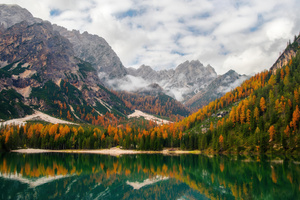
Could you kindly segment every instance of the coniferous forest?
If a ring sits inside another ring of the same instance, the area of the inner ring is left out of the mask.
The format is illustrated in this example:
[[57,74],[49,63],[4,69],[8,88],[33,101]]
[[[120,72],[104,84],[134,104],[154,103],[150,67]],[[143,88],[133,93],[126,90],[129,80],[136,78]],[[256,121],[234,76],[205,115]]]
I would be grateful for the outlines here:
[[132,120],[124,122],[124,119],[118,119],[109,113],[97,119],[97,123],[90,125],[64,125],[30,122],[23,126],[6,126],[0,128],[0,149],[5,150],[28,147],[32,148],[55,149],[91,149],[108,148],[116,146],[120,146],[125,149],[154,150],[161,150],[165,148],[179,148],[185,150],[199,150],[212,153],[262,153],[295,154],[299,153],[300,132],[300,109],[300,55],[299,50],[295,57],[290,60],[288,64],[280,69],[260,72],[247,80],[240,86],[180,121],[163,125],[158,125],[153,121],[147,121],[142,119]]

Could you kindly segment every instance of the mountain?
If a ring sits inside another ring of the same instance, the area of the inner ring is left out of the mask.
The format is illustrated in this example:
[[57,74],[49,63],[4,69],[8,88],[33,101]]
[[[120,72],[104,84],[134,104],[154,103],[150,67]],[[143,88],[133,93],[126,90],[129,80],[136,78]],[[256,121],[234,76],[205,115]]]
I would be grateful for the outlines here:
[[162,87],[165,91],[165,93],[169,95],[182,102],[184,102],[193,96],[197,92],[199,88],[204,87],[217,77],[217,75],[213,68],[209,65],[204,68],[204,65],[198,61],[187,61],[179,65],[175,69],[156,71],[151,68],[151,67],[143,65],[139,68],[135,70],[133,69],[129,69],[128,72],[130,75],[143,78],[146,82],[151,83],[156,83]]
[[[0,116],[5,119],[12,117],[21,117],[31,112],[28,106],[47,112],[52,115],[63,117],[72,120],[79,119],[90,122],[99,115],[111,112],[122,116],[125,112],[130,113],[130,109],[125,106],[124,102],[104,87],[97,74],[95,69],[89,63],[77,58],[74,52],[73,46],[66,37],[61,36],[59,32],[55,31],[50,23],[44,21],[31,24],[26,21],[23,21],[7,28],[3,25],[0,30],[0,91],[15,96],[14,103],[10,103],[11,110],[5,111]],[[5,96],[4,96],[5,101],[12,101]],[[17,95],[17,92],[23,96]]]
[[[20,117],[33,113],[33,108],[43,111],[49,114],[53,115],[73,121],[80,120],[92,123],[98,121],[100,116],[108,112],[113,113],[118,116],[123,116],[132,112],[117,95],[117,93],[113,92],[106,88],[108,81],[126,77],[127,71],[116,54],[104,39],[98,36],[90,34],[86,32],[82,34],[75,30],[70,31],[57,25],[53,25],[49,22],[33,17],[27,10],[15,5],[0,5],[0,92],[3,94],[0,112],[0,118],[4,119]],[[174,105],[178,106],[179,110],[173,109],[170,114],[175,114],[182,113],[186,115],[190,112],[178,102],[162,93],[163,89],[158,84],[150,84],[139,93],[142,95],[146,95],[158,96],[162,99],[169,99]],[[161,107],[164,105],[150,105]],[[168,111],[159,112],[160,115]],[[163,100],[159,103],[169,102]]]
[[249,76],[239,74],[233,70],[229,70],[228,72],[224,74],[219,76],[210,83],[207,87],[203,88],[202,88],[191,98],[185,102],[185,106],[190,107],[188,108],[195,109],[200,108],[206,105],[210,102],[215,100],[216,99],[221,97],[226,93],[234,89],[238,86],[242,84],[242,82],[243,82],[249,78]]
[[[72,43],[53,28],[51,24],[45,21],[31,22],[24,21],[8,26],[10,21],[2,19],[6,24],[0,26],[0,118],[7,119],[32,113],[34,109],[38,109],[54,116],[80,122],[91,123],[83,127],[70,127],[66,125],[31,123],[26,126],[13,126],[0,128],[0,149],[7,150],[25,146],[32,147],[55,149],[109,148],[113,146],[121,146],[128,149],[153,150],[161,150],[165,147],[170,148],[179,148],[188,150],[197,149],[210,153],[281,154],[292,154],[299,155],[300,133],[300,66],[299,35],[287,48],[271,69],[264,71],[253,76],[237,87],[232,88],[245,78],[232,70],[219,77],[211,66],[204,66],[198,61],[187,61],[181,64],[174,70],[167,70],[156,72],[145,65],[139,70],[133,70],[122,78],[108,80],[106,84],[111,84],[110,80],[119,80],[115,84],[127,89],[123,78],[128,78],[136,87],[144,84],[146,89],[137,92],[147,95],[158,95],[167,92],[184,100],[197,93],[207,96],[222,93],[226,93],[182,120],[177,122],[158,126],[152,121],[148,122],[140,119],[130,119],[121,123],[112,113],[122,118],[132,111],[126,104],[134,102],[135,106],[142,103],[143,107],[158,113],[162,110],[171,113],[174,104],[166,95],[156,99],[152,97],[145,100],[139,96],[118,97],[115,93],[105,87],[99,78],[95,66],[77,57]],[[90,124],[103,125],[93,129]],[[195,97],[194,103],[201,105]],[[290,60],[291,51],[295,53]],[[121,98],[127,99],[125,103]],[[161,106],[152,107],[157,104]]]
[[[238,75],[235,71],[231,70],[224,74],[218,76],[213,67],[209,65],[205,67],[200,61],[196,60],[197,61],[187,61],[177,66],[175,69],[156,71],[149,66],[142,65],[139,69],[128,68],[127,70],[129,75],[140,78],[148,84],[155,84],[159,85],[164,93],[175,98],[189,108],[195,110],[205,105],[219,97],[220,97],[243,82],[250,77],[243,75]],[[134,91],[139,93],[144,90],[145,86]],[[147,86],[147,91],[151,90]]]
[[[188,116],[190,113],[188,109],[179,102],[167,95],[161,91],[157,90],[156,90],[152,90],[148,92],[144,91],[140,93],[135,93],[123,91],[118,92],[118,96],[126,103],[127,107],[131,108],[133,110],[141,110],[141,111],[156,115],[169,117],[173,121],[177,121],[173,119],[177,117],[176,116],[180,118]],[[154,91],[155,91],[156,94],[154,96]]]
[[[198,149],[210,153],[221,153],[268,154],[299,155],[300,133],[300,95],[300,46],[298,42],[300,37],[299,35],[293,43],[289,45],[284,52],[290,51],[291,46],[295,49],[295,55],[290,60],[286,59],[286,65],[283,65],[275,71],[273,66],[269,71],[264,71],[253,76],[248,80],[244,81],[241,85],[231,90],[221,97],[211,102],[206,106],[179,122],[162,128],[165,138],[173,137],[171,140],[163,141],[169,143],[164,147],[179,147],[182,149]],[[285,57],[282,55],[276,63],[283,63],[281,59]],[[154,131],[160,131],[158,127]]]
[[[100,76],[101,81],[106,85],[106,80],[108,79],[119,78],[125,76],[127,72],[125,68],[116,54],[105,40],[99,36],[90,34],[86,32],[82,33],[82,34],[75,30],[70,31],[63,27],[57,25],[53,25],[53,30],[59,32],[61,36],[67,38],[73,47],[74,55],[84,61],[91,63],[96,70],[96,71]],[[17,5],[8,5],[2,4],[0,7],[0,24],[3,24],[4,28],[10,27],[17,23],[24,21],[27,21],[30,25],[34,23],[42,22],[43,20],[33,17],[31,13],[25,9]]]
[[112,49],[106,41],[102,38],[96,35],[93,35],[86,32],[80,34],[80,32],[75,30],[70,31],[63,27],[55,25],[52,27],[59,32],[63,36],[69,40],[73,46],[74,50],[75,56],[87,62],[91,63],[94,68],[96,69],[100,76],[101,81],[105,84],[107,79],[111,79],[118,78],[125,76],[127,72],[116,53]]
[[[70,31],[63,27],[56,25],[52,25],[54,31],[58,31],[60,35],[67,39],[72,44],[74,56],[91,64],[103,85],[116,90],[126,90],[132,92],[136,92],[140,94],[149,93],[152,89],[157,90],[157,87],[152,88],[151,84],[157,84],[165,94],[172,97],[185,104],[190,108],[194,110],[206,104],[209,100],[213,100],[221,95],[222,91],[218,93],[216,88],[209,90],[206,89],[212,81],[219,77],[212,66],[205,66],[198,61],[187,61],[179,65],[174,69],[155,71],[150,66],[142,65],[139,69],[125,68],[117,55],[105,40],[99,36],[90,34],[86,32],[81,33],[75,30]],[[0,5],[0,22],[4,28],[8,28],[21,21],[26,20],[29,25],[42,22],[43,20],[33,17],[31,13],[24,9],[16,5]],[[204,94],[212,94],[207,98],[200,98]],[[232,83],[236,82],[236,79],[227,80]],[[151,95],[155,96],[157,92],[153,91]],[[243,80],[244,77],[239,77]]]
[[3,27],[6,28],[13,26],[15,24],[25,20],[30,24],[42,22],[42,20],[38,18],[34,18],[30,12],[29,12],[25,9],[17,5],[12,5],[0,4],[0,25],[1,23]]
[[276,70],[282,68],[284,66],[288,65],[292,58],[296,56],[296,53],[299,49],[300,42],[300,38],[295,36],[293,43],[289,42],[288,45],[284,51],[276,61],[270,69],[275,73],[276,73]]

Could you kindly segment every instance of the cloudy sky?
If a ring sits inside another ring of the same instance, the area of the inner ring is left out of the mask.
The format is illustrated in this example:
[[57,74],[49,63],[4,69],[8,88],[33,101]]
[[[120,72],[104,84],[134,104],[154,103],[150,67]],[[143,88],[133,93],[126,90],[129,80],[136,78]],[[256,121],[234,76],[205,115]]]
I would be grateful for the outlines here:
[[294,35],[298,35],[300,31],[300,5],[299,0],[83,0],[0,0],[0,3],[17,4],[27,9],[35,16],[70,29],[75,29],[98,35],[106,39],[118,55],[126,67],[138,67],[143,64],[149,65],[155,69],[165,69],[174,68],[179,64],[187,60],[200,60],[204,65],[211,64],[219,75],[233,68],[236,72],[249,74],[270,68],[278,57],[280,52],[284,50],[289,40],[293,41]]

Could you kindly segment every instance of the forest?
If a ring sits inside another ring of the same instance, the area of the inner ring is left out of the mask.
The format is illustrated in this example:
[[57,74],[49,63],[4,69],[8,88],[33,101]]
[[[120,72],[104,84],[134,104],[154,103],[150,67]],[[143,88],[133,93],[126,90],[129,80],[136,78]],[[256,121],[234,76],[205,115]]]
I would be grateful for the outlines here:
[[131,109],[133,110],[137,109],[148,113],[160,116],[165,116],[170,118],[171,120],[176,121],[179,119],[182,119],[190,114],[187,108],[186,108],[179,102],[165,94],[161,92],[160,92],[155,96],[138,94],[124,91],[119,92],[115,94],[124,101],[126,106]]
[[[92,125],[73,126],[32,122],[22,126],[6,126],[0,128],[0,149],[7,151],[13,149],[30,147],[48,149],[90,149],[109,148],[115,146],[119,146],[125,149],[154,150],[161,150],[165,148],[178,148],[186,150],[198,150],[211,153],[246,153],[263,154],[267,153],[290,154],[297,154],[299,150],[299,128],[300,112],[299,108],[300,102],[300,55],[299,50],[295,57],[285,66],[275,71],[264,71],[255,75],[238,87],[212,102],[180,121],[159,126],[154,121],[137,120],[125,124],[124,119],[120,120],[111,113],[95,118],[90,118]],[[159,112],[159,108],[150,108],[155,112]],[[120,97],[125,99],[125,93]]]

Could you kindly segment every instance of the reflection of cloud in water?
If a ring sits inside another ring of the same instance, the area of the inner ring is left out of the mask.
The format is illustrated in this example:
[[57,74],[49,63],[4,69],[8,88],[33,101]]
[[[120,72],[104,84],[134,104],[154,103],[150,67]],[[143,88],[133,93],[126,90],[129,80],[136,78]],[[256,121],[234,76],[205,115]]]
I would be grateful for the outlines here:
[[166,180],[170,179],[168,177],[156,176],[156,177],[149,179],[144,180],[142,183],[138,182],[133,182],[127,181],[126,183],[131,186],[136,190],[138,190],[143,187],[146,186],[151,185],[158,182],[165,180]]
[[32,180],[22,177],[22,175],[17,173],[15,174],[4,174],[0,173],[0,177],[12,180],[15,180],[25,184],[27,184],[32,188],[34,188],[50,182],[61,179],[73,176],[75,175],[59,175],[52,177],[48,176],[48,177],[37,178],[37,179]]

